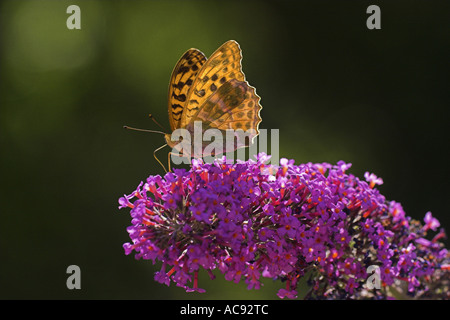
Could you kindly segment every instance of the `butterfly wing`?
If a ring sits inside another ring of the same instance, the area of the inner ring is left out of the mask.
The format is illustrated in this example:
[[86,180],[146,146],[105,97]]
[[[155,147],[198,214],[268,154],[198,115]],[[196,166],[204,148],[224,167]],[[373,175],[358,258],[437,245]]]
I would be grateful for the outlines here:
[[241,66],[242,54],[238,43],[234,40],[230,40],[217,49],[206,62],[198,73],[187,95],[187,99],[181,119],[180,127],[185,127],[191,122],[198,111],[209,97],[214,93],[224,84],[231,79],[235,79],[241,81],[245,81],[245,76],[242,71]]
[[194,121],[201,121],[203,131],[213,128],[220,130],[223,138],[226,138],[226,131],[232,129],[236,139],[233,145],[233,150],[243,147],[247,147],[259,133],[259,125],[262,120],[260,116],[260,112],[262,108],[260,104],[260,97],[255,93],[255,88],[251,86],[245,81],[240,81],[232,78],[221,86],[205,101],[186,128],[193,133]]
[[176,65],[172,73],[169,85],[168,108],[169,120],[172,131],[180,127],[181,120],[188,92],[192,85],[198,73],[206,61],[207,60],[204,54],[200,51],[196,49],[190,49],[184,53]]

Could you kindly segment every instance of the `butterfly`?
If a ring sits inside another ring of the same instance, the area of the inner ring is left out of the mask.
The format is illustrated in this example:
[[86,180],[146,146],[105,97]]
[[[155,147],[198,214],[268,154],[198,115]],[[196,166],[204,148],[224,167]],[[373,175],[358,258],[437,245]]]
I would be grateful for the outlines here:
[[[231,39],[222,45],[207,59],[205,55],[197,49],[191,48],[185,52],[174,67],[170,80],[168,94],[168,112],[170,125],[172,133],[164,133],[166,144],[154,151],[154,155],[160,164],[164,167],[155,155],[156,152],[167,145],[174,150],[179,150],[182,140],[172,134],[178,129],[186,129],[189,134],[194,135],[194,124],[201,121],[203,133],[209,129],[215,129],[222,133],[224,138],[228,130],[245,131],[247,139],[237,136],[237,141],[233,147],[233,151],[242,147],[248,147],[259,133],[259,125],[262,120],[260,113],[261,109],[260,98],[255,92],[255,88],[249,85],[242,70],[242,52],[238,43]],[[199,153],[193,149],[193,142],[192,151],[187,153],[189,157],[197,157]],[[201,148],[202,152],[208,143],[202,142]]]

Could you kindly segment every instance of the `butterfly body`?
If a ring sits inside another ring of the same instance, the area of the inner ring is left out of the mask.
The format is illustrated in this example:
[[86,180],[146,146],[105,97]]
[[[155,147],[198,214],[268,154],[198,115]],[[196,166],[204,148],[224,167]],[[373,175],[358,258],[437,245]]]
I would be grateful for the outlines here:
[[225,139],[227,131],[246,131],[248,140],[238,140],[233,149],[248,146],[259,133],[258,126],[262,120],[260,116],[261,105],[259,104],[260,98],[256,93],[254,88],[247,83],[241,67],[242,54],[239,45],[236,41],[230,40],[218,48],[208,60],[203,53],[196,49],[191,49],[185,52],[178,62],[173,70],[169,86],[168,108],[169,118],[172,134],[165,134],[166,143],[175,150],[180,151],[180,144],[182,140],[172,133],[178,129],[186,129],[192,137],[190,141],[191,147],[191,156],[198,156],[210,142],[201,144],[201,150],[194,150],[194,137],[195,125],[200,122],[202,134],[209,129],[215,129],[222,133]]

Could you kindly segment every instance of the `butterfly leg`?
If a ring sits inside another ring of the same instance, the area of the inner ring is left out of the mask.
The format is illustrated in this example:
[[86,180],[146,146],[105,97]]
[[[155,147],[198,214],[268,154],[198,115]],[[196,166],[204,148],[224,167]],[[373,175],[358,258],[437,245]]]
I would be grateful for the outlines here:
[[[161,162],[156,156],[156,152],[160,150],[166,146],[168,145],[166,144],[164,144],[164,145],[160,147],[155,150],[154,151],[153,153],[154,157],[157,161],[163,168],[166,173],[168,172],[164,166]],[[170,170],[170,165],[169,167],[169,172]]]
[[169,152],[168,155],[168,164],[169,172],[171,172],[171,155],[173,154],[177,155],[175,153]]

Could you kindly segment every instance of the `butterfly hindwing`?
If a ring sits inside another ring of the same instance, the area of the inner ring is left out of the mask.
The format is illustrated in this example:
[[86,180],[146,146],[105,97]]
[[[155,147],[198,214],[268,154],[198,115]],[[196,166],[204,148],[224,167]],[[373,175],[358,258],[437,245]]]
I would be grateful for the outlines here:
[[230,40],[217,49],[206,62],[196,76],[193,84],[189,90],[185,107],[182,114],[180,126],[185,127],[189,124],[207,99],[224,84],[230,80],[235,79],[241,81],[245,81],[245,76],[242,71],[241,66],[242,55],[240,47],[236,41]]
[[[256,93],[254,88],[249,85],[246,81],[240,81],[235,79],[231,79],[225,83],[206,100],[186,128],[192,132],[195,121],[201,121],[203,132],[210,128],[219,129],[224,137],[226,134],[226,130],[233,130],[237,139],[235,145],[234,149],[248,146],[259,133],[258,126],[262,120],[260,116],[261,105],[259,104],[260,98]],[[246,135],[242,135],[245,131]]]
[[168,106],[169,120],[172,131],[180,127],[183,110],[185,109],[188,92],[192,85],[198,73],[206,61],[205,55],[200,51],[196,49],[190,49],[184,53],[173,70],[169,86]]

